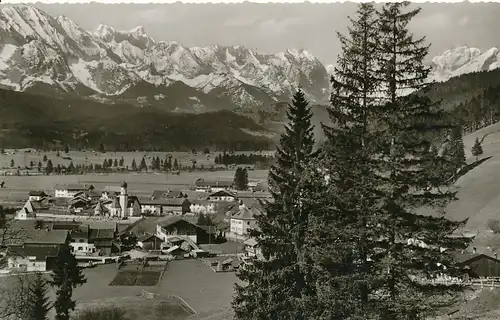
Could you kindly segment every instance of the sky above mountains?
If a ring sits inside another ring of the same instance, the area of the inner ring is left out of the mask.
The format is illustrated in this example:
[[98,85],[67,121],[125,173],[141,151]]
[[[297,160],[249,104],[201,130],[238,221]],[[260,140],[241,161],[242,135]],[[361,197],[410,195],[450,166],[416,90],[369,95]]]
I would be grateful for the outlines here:
[[[158,40],[177,41],[185,46],[228,45],[242,45],[263,52],[276,52],[291,48],[304,48],[317,57],[325,64],[334,63],[339,52],[339,43],[336,36],[336,30],[344,34],[348,23],[347,16],[355,15],[356,3],[313,4],[309,3],[293,4],[184,4],[180,3],[168,4],[46,4],[36,3],[35,6],[54,16],[64,15],[90,31],[94,31],[99,24],[107,24],[116,29],[131,29],[139,25],[143,26],[147,34]],[[418,36],[425,36],[432,43],[430,56],[439,54],[448,49],[459,46],[476,47],[483,50],[500,45],[500,38],[497,34],[497,20],[500,15],[500,3],[425,3],[417,5],[423,9],[411,24],[412,31]]]

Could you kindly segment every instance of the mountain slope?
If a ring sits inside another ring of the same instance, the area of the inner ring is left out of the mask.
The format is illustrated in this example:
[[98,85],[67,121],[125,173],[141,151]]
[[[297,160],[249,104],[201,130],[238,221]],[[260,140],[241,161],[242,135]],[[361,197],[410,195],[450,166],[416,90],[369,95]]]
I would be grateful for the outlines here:
[[153,108],[139,108],[125,104],[114,104],[110,105],[77,98],[58,99],[5,90],[0,90],[0,146],[4,148],[12,148],[33,147],[41,149],[54,149],[66,144],[75,149],[97,149],[102,142],[108,150],[184,150],[207,147],[219,149],[254,150],[272,148],[272,143],[269,132],[248,118],[226,111],[199,114],[189,114],[169,113]]
[[31,6],[17,5],[2,8],[0,12],[0,37],[3,41],[0,45],[0,85],[18,91],[35,91],[39,93],[54,94],[72,93],[107,102],[126,102],[142,106],[152,105],[162,107],[168,99],[164,91],[180,82],[186,85],[183,90],[177,90],[177,95],[183,99],[170,109],[184,111],[205,111],[213,109],[211,100],[221,99],[228,109],[268,108],[271,104],[283,98],[287,99],[300,84],[311,101],[324,102],[327,96],[328,82],[326,70],[319,60],[304,50],[290,49],[282,53],[272,54],[258,53],[240,46],[216,46],[187,48],[176,42],[158,41],[148,36],[141,26],[129,31],[119,31],[102,24],[92,33],[82,28],[66,17],[52,17],[44,12]]

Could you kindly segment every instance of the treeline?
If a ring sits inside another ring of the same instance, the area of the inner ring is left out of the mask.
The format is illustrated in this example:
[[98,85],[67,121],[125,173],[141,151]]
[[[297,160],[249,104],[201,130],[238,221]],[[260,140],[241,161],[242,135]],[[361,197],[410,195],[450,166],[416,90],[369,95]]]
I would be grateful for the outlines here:
[[[98,173],[123,172],[141,172],[148,171],[161,172],[184,171],[211,171],[222,170],[223,168],[212,165],[197,164],[195,160],[191,161],[191,165],[182,165],[178,159],[167,155],[164,160],[159,157],[152,157],[148,162],[143,156],[139,162],[134,159],[129,164],[125,164],[125,160],[123,157],[119,158],[105,158],[101,164],[74,164],[72,160],[68,165],[59,164],[54,165],[51,159],[44,156],[43,161],[45,165],[40,160],[36,165],[33,161],[24,169],[37,169],[39,173],[52,174],[75,174]],[[10,163],[10,168],[16,168],[13,158]],[[16,169],[21,170],[20,165]]]
[[253,153],[254,154],[236,154],[223,152],[215,157],[215,164],[219,164],[229,166],[227,165],[235,164],[237,165],[244,164],[260,166],[268,167],[273,164],[275,160],[274,156],[270,155],[265,155]]

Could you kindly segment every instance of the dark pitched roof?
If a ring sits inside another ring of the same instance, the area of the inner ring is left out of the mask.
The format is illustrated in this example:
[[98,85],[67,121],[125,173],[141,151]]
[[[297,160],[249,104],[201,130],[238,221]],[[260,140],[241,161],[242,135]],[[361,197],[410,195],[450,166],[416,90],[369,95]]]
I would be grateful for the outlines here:
[[35,229],[26,233],[24,241],[25,244],[64,244],[68,238],[69,230],[50,230],[48,231],[44,229],[39,230]]
[[217,191],[209,195],[210,197],[215,196],[229,196],[236,197],[236,194],[232,192],[225,190],[219,190],[221,191]]
[[208,234],[216,234],[217,232],[217,227],[215,226],[206,226],[198,225],[199,228],[203,230]]
[[81,184],[55,184],[57,185],[53,188],[56,190],[73,190],[77,191],[81,190],[81,191],[94,189],[94,187],[93,185]]
[[47,196],[47,194],[43,191],[39,190],[29,191],[29,196],[41,196],[39,197]]
[[89,240],[99,240],[114,239],[114,234],[115,230],[113,229],[93,229],[91,228],[89,232]]
[[173,217],[168,217],[168,218],[164,220],[158,221],[158,223],[161,227],[165,228],[174,224],[178,223],[182,221],[191,225],[195,226],[197,225],[186,220],[179,216],[171,216]]
[[490,260],[494,260],[495,262],[500,263],[500,260],[491,256],[485,254],[479,253],[463,252],[457,252],[452,255],[457,263],[463,265],[469,263],[474,260],[480,259],[481,258],[485,258]]
[[139,198],[136,196],[128,196],[127,205],[129,207],[133,205],[136,201],[140,204]]
[[186,202],[190,203],[188,199],[182,198],[164,198],[162,199],[157,199],[153,200],[145,201],[142,202],[143,205],[153,205],[172,206],[181,206]]
[[248,207],[243,207],[235,213],[233,214],[231,218],[235,219],[244,220],[250,220],[255,219],[255,216],[262,214],[262,211],[258,210],[258,209],[253,207],[247,208]]
[[75,230],[74,229],[71,233],[71,238],[89,238],[90,231],[88,226],[81,226]]
[[230,187],[233,185],[233,181],[225,180],[205,180],[200,178],[196,180],[195,185],[195,186],[200,187]]
[[10,255],[21,257],[35,257],[36,261],[45,261],[47,257],[55,257],[58,255],[60,247],[58,245],[46,246],[36,246],[24,245],[16,247],[12,247],[8,248]]

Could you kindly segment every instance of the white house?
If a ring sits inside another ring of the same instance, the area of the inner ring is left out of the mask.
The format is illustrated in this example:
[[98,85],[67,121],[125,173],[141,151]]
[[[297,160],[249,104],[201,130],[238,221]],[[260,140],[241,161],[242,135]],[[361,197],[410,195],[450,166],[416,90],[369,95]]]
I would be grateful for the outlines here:
[[80,192],[89,191],[94,189],[94,185],[78,184],[57,184],[54,189],[55,189],[55,197],[58,198],[73,198],[76,194]]
[[231,216],[230,221],[230,233],[226,236],[235,240],[245,240],[249,238],[249,229],[255,229],[257,226],[256,220],[256,216],[262,214],[262,211],[254,207],[248,207],[244,206]]
[[94,254],[97,250],[94,243],[90,243],[89,238],[90,233],[89,226],[81,225],[78,230],[73,230],[70,235],[70,244],[72,252],[76,255],[89,255]]
[[263,254],[262,253],[261,249],[256,239],[254,238],[249,238],[244,242],[245,246],[245,251],[247,256],[252,257],[259,257]]
[[36,218],[36,214],[37,210],[35,206],[31,200],[27,200],[23,207],[16,213],[15,219],[18,220],[25,220],[32,219]]
[[40,201],[46,197],[48,196],[45,192],[37,190],[33,191],[30,191],[29,194],[29,201]]
[[37,271],[42,272],[52,269],[52,263],[57,256],[59,251],[59,246],[56,245],[48,246],[24,245],[17,247],[10,247],[8,256],[7,265],[8,269],[13,271],[28,272],[33,272]]
[[215,214],[216,210],[216,203],[208,201],[209,200],[192,200],[191,203],[190,208],[190,212],[194,213],[195,214]]

